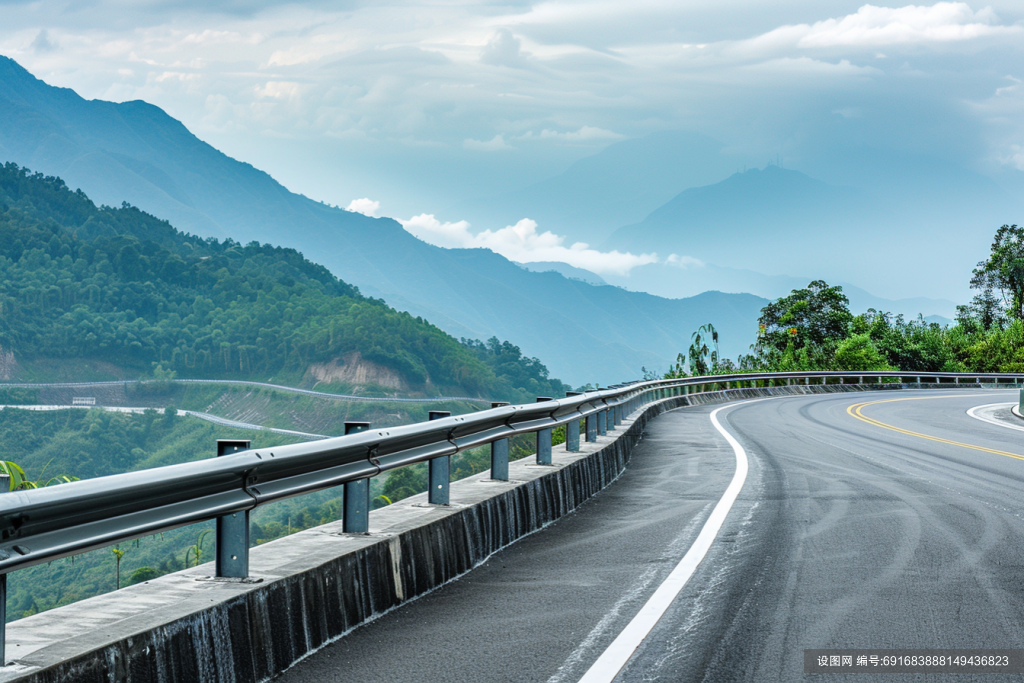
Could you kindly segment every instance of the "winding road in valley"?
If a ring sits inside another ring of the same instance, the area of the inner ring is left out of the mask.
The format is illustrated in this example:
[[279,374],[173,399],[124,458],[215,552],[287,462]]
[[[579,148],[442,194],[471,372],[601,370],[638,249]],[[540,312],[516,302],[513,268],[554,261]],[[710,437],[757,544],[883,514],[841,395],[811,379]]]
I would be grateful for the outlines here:
[[[622,477],[576,512],[498,553],[469,574],[346,635],[281,675],[280,681],[549,681],[746,681],[845,680],[846,674],[804,674],[804,649],[1024,648],[1024,420],[1009,414],[1018,393],[1004,390],[910,390],[795,396],[678,409],[653,420]],[[1020,680],[1018,675],[931,674],[925,680]]]

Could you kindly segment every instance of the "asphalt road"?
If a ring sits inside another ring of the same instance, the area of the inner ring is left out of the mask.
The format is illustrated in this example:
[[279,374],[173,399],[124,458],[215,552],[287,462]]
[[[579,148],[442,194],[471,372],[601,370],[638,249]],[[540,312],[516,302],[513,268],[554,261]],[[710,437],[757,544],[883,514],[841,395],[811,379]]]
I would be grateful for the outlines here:
[[[804,648],[1024,648],[1024,433],[967,416],[973,406],[1014,401],[1016,391],[932,391],[791,397],[736,404],[720,412],[719,419],[745,450],[750,465],[745,483],[705,559],[619,675],[618,681],[778,681],[846,679],[850,674],[803,674]],[[333,681],[578,681],[626,626],[686,553],[737,470],[733,450],[712,426],[708,415],[719,405],[674,410],[652,422],[627,471],[613,485],[571,515],[499,553],[465,577],[367,624],[297,665],[278,679],[290,683]],[[1024,676],[884,674],[885,680],[1022,680]]]

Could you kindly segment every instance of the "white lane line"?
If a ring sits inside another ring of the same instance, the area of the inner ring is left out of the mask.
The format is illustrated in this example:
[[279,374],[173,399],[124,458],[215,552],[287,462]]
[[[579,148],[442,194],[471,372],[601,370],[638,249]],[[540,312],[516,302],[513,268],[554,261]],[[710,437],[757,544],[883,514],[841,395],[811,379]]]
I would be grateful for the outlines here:
[[637,584],[624,594],[588,634],[576,649],[554,675],[548,679],[547,683],[563,683],[572,679],[567,676],[593,645],[599,640],[618,618],[623,608],[635,599],[640,598],[650,585],[656,580],[657,568],[652,566],[641,575]]
[[975,419],[1009,429],[1024,431],[1024,426],[1013,425],[979,413],[978,411],[992,412],[996,409],[1016,405],[1016,402],[1009,402],[1005,403],[1000,403],[977,406],[967,410],[967,415]]
[[748,470],[748,461],[745,451],[735,438],[720,425],[718,412],[764,398],[719,407],[710,414],[712,424],[731,446],[736,458],[736,471],[732,480],[687,553],[632,620],[583,676],[578,683],[610,683],[618,674],[636,650],[651,631],[686,584],[708,552],[744,484]]

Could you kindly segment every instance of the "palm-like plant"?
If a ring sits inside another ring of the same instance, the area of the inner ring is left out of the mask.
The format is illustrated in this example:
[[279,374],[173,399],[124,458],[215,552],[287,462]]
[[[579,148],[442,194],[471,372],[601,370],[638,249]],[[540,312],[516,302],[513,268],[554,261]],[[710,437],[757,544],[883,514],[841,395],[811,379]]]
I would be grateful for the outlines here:
[[23,468],[14,461],[0,460],[0,474],[9,477],[9,490],[13,491],[42,488],[54,484],[70,483],[80,478],[68,475],[58,475],[45,479],[45,473],[49,466],[49,461],[40,473],[40,478],[34,481],[28,478]]
[[120,585],[120,562],[126,551],[122,550],[116,546],[110,549],[113,554],[114,554],[116,563],[116,587],[119,591]]
[[188,567],[189,563],[190,555],[195,558],[195,566],[200,566],[203,549],[203,545],[205,538],[212,531],[209,529],[205,529],[198,535],[196,543],[187,549],[185,557],[185,566]]
[[709,323],[699,327],[697,331],[693,333],[688,353],[688,358],[691,374],[697,376],[710,374],[711,370],[717,366],[719,359],[718,334],[713,325]]

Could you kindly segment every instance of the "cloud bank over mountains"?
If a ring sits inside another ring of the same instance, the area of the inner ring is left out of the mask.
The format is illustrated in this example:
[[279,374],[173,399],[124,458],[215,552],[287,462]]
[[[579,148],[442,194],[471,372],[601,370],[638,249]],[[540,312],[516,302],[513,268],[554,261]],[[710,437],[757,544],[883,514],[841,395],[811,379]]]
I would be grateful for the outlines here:
[[452,202],[515,183],[536,182],[612,141],[668,129],[699,130],[741,150],[757,165],[779,154],[795,165],[825,156],[843,142],[925,150],[967,164],[1024,168],[1023,5],[1012,0],[885,6],[848,1],[756,3],[745,0],[692,3],[555,0],[514,4],[383,2],[206,3],[190,7],[170,0],[131,4],[116,1],[7,0],[0,35],[0,50],[51,83],[72,87],[86,96],[121,101],[140,98],[161,106],[214,145],[268,170],[294,189],[336,204],[356,194],[381,197],[405,216],[425,208],[435,215]]
[[931,6],[880,7],[868,4],[859,8],[855,13],[814,23],[781,27],[748,41],[757,47],[798,48],[805,49],[843,47],[876,47],[961,41],[994,36],[1020,35],[1022,27],[1001,25],[998,17],[990,6],[976,12],[965,2],[940,2]]
[[[906,225],[923,220],[912,210],[971,181],[990,181],[1024,199],[1024,5],[1018,0],[913,3],[852,0],[725,0],[681,3],[662,0],[549,0],[514,3],[330,2],[303,0],[287,4],[217,0],[195,6],[169,0],[128,3],[118,0],[4,0],[0,53],[11,56],[41,78],[92,98],[155,103],[218,149],[264,170],[296,192],[368,215],[410,216],[405,229],[438,245],[489,248],[519,262],[560,261],[601,274],[620,277],[656,263],[670,272],[719,262],[689,242],[671,247],[603,243],[610,232],[639,220],[684,189],[718,184],[735,173],[772,163],[839,187],[863,188],[895,205],[909,194]],[[674,132],[693,133],[717,144],[680,143],[678,159],[644,150],[652,169],[632,157],[626,165],[636,183],[615,185],[584,162],[600,153]],[[905,297],[937,287],[935,269],[915,264],[880,278],[864,260],[847,256],[849,281],[876,283]],[[1007,210],[994,225],[948,220],[926,246],[957,244],[964,263],[977,262],[998,222],[1021,221]],[[909,230],[891,230],[885,244],[894,251],[919,249],[921,240]],[[614,207],[645,205],[626,221]],[[688,178],[669,188],[655,178]],[[556,181],[579,164],[572,183]],[[704,173],[671,173],[682,166]],[[559,203],[583,208],[558,212]]]

